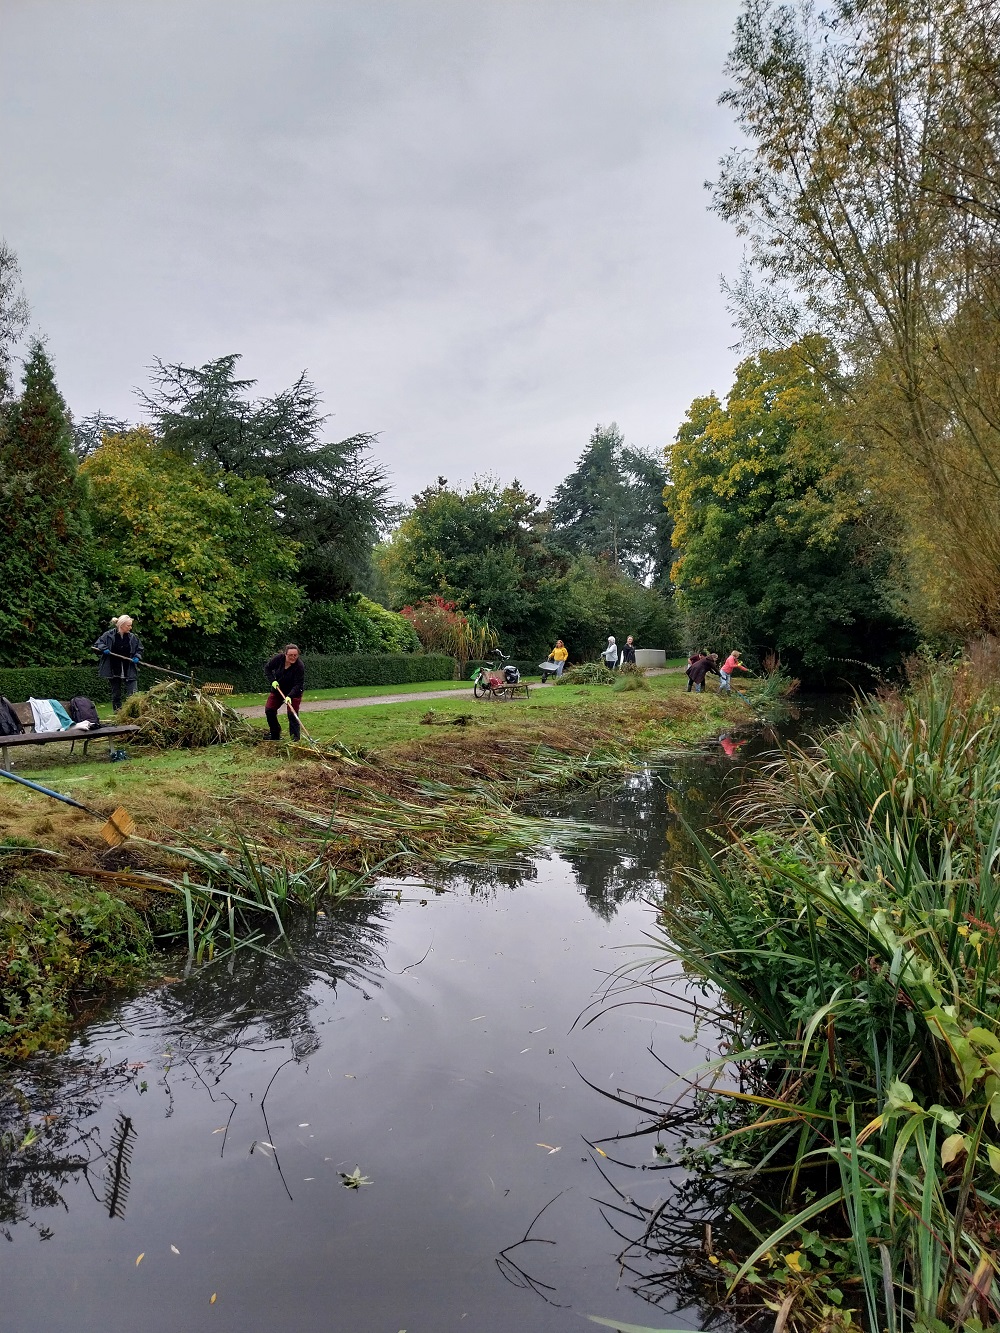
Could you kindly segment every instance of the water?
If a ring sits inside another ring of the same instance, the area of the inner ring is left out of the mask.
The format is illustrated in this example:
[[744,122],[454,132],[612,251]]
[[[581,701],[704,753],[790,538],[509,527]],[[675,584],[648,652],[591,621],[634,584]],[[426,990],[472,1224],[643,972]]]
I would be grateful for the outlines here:
[[[777,738],[771,733],[728,755],[720,745],[637,776],[611,794],[574,798],[573,814],[611,827],[609,839],[576,852],[450,877],[441,893],[417,884],[400,885],[400,899],[349,917],[324,918],[298,940],[294,963],[247,952],[121,1005],[90,1026],[65,1056],[36,1060],[0,1081],[0,1127],[23,1139],[26,1106],[37,1139],[6,1157],[0,1180],[0,1259],[3,1287],[0,1330],[25,1333],[264,1329],[358,1333],[505,1333],[577,1330],[588,1313],[656,1327],[705,1328],[710,1314],[681,1276],[660,1281],[661,1265],[620,1268],[630,1197],[649,1207],[667,1198],[684,1226],[692,1185],[677,1168],[658,1172],[649,1137],[610,1143],[643,1123],[641,1115],[600,1094],[621,1089],[657,1096],[671,1077],[649,1052],[681,1071],[703,1059],[687,1014],[632,1004],[601,1007],[600,996],[615,969],[648,953],[649,892],[670,889],[673,869],[691,854],[678,814],[704,825],[716,820],[723,795]],[[342,1182],[357,1169],[372,1182],[353,1190]]]

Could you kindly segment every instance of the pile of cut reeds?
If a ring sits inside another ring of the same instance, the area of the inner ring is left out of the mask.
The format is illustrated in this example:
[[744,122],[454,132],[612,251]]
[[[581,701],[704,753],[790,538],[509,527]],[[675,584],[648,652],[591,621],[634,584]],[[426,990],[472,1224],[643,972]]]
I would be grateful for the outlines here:
[[181,748],[195,748],[224,743],[239,738],[251,738],[256,730],[240,715],[217,698],[181,681],[158,683],[145,692],[135,694],[127,699],[118,714],[118,721],[140,725],[139,743],[160,749]]

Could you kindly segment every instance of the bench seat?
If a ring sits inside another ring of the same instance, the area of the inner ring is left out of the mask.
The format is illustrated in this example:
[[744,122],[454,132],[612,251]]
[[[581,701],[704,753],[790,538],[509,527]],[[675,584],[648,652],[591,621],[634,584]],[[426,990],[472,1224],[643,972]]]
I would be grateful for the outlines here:
[[[141,729],[136,724],[101,724],[90,728],[77,726],[55,732],[35,733],[33,717],[29,703],[14,703],[12,708],[25,730],[25,734],[5,736],[0,736],[0,756],[3,768],[9,770],[8,750],[19,746],[48,744],[62,742],[70,743],[72,752],[77,740],[82,742],[84,755],[91,740],[134,734]],[[67,704],[62,702],[65,709]]]

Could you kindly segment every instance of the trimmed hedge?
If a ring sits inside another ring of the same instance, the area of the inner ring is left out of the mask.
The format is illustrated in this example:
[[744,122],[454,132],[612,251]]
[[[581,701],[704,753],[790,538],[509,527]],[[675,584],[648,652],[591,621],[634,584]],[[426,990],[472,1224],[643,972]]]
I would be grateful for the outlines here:
[[29,697],[67,700],[79,695],[101,703],[110,702],[110,690],[107,681],[98,677],[96,659],[93,666],[0,668],[0,694],[15,702],[25,702]]
[[[387,685],[452,680],[454,671],[454,661],[450,656],[423,654],[354,654],[328,655],[304,653],[307,691],[332,688]],[[265,692],[264,661],[257,668],[208,668],[203,672],[196,671],[196,678],[231,683],[237,692],[258,693]]]
[[[450,656],[426,654],[355,654],[333,655],[305,654],[307,690],[453,680],[455,662]],[[0,668],[0,693],[14,702],[22,702],[30,697],[67,699],[80,694],[101,703],[110,701],[108,682],[98,677],[96,665],[71,667]],[[256,668],[195,668],[196,679],[231,683],[237,692],[264,693],[265,684],[262,660]],[[157,673],[140,670],[140,687],[164,678]]]

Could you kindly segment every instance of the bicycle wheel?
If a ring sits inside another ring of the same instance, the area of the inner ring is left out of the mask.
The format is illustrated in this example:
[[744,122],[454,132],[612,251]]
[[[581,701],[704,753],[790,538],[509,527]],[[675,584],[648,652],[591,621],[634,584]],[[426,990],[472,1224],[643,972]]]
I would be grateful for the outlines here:
[[474,697],[478,699],[486,697],[490,692],[489,686],[482,682],[481,678],[477,678],[474,683],[473,689]]

